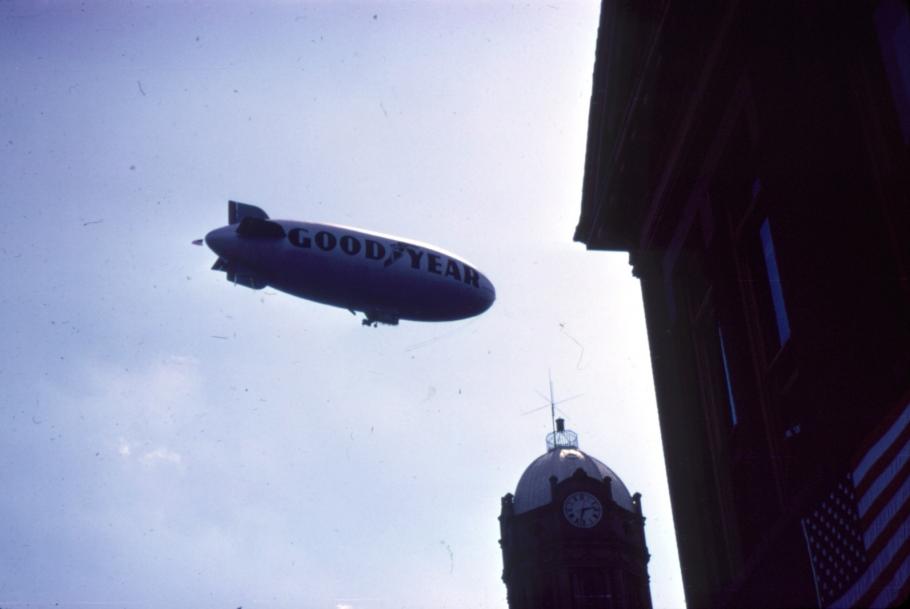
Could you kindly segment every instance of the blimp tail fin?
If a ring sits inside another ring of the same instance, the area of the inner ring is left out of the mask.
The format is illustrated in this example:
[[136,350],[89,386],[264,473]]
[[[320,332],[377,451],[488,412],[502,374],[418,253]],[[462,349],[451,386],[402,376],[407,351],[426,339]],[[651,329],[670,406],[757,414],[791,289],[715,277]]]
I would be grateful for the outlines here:
[[269,216],[261,209],[252,205],[229,200],[228,207],[229,224],[235,224],[240,222],[245,218],[250,217],[262,220],[268,220]]

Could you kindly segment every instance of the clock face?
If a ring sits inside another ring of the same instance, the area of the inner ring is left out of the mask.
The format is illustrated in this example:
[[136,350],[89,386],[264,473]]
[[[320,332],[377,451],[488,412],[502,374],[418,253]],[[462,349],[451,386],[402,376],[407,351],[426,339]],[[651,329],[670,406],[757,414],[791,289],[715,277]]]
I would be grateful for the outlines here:
[[596,525],[600,520],[603,514],[603,509],[599,500],[589,492],[579,491],[571,494],[567,496],[563,504],[563,513],[567,520],[574,526],[582,528],[590,528]]

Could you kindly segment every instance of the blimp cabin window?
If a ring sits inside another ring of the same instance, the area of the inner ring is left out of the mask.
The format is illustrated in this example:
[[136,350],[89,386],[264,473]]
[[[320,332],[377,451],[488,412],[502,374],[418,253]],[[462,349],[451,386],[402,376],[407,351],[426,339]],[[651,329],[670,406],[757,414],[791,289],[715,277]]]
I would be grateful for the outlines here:
[[890,86],[904,143],[910,146],[910,10],[905,2],[898,0],[883,0],[875,11],[874,18],[883,64]]
[[727,351],[722,327],[718,324],[717,329],[717,335],[723,372],[730,417],[731,425],[735,427],[738,421],[737,412],[732,383],[729,363],[727,356]]
[[776,323],[779,346],[783,347],[790,338],[790,324],[785,303],[774,246],[769,220],[765,218],[760,229],[760,238],[767,279]]

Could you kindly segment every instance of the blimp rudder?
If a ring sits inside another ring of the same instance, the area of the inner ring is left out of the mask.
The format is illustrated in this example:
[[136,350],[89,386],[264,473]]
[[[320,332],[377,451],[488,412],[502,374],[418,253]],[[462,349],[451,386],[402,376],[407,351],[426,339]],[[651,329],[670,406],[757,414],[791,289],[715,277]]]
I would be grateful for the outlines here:
[[228,224],[232,225],[239,223],[245,218],[254,218],[260,220],[269,220],[269,217],[265,211],[260,208],[253,205],[243,203],[232,200],[228,202]]

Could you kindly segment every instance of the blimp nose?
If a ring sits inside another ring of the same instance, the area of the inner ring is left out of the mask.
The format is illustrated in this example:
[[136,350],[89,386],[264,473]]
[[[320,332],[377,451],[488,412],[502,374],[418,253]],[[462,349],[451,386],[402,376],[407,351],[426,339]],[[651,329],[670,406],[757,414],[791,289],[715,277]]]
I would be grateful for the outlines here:
[[480,303],[480,312],[484,312],[492,306],[496,298],[496,293],[495,288],[492,283],[483,275],[481,275],[479,283],[480,290],[478,292]]
[[228,258],[230,253],[231,245],[236,239],[235,231],[230,227],[222,227],[209,232],[205,237],[205,243],[213,252],[222,257]]

